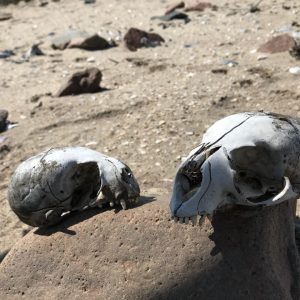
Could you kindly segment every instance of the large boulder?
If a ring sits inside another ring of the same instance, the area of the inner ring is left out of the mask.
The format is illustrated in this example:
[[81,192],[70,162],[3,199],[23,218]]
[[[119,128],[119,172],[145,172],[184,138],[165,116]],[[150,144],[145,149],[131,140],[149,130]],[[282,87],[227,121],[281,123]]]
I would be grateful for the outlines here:
[[178,299],[262,299],[266,300],[299,299],[299,257],[295,253],[293,214],[293,206],[290,202],[267,208],[238,208],[216,213],[211,222],[207,219],[201,226],[195,226],[173,223],[170,218],[167,199],[153,201],[145,201],[138,207],[124,211],[104,210],[92,210],[70,216],[62,223],[50,229],[34,229],[15,245],[0,266],[0,299],[24,296],[22,299]]

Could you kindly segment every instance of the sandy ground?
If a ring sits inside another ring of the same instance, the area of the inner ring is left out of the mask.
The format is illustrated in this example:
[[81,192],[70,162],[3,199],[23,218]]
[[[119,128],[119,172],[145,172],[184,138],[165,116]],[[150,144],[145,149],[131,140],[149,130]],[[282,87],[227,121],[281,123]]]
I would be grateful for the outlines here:
[[[0,59],[0,107],[9,110],[11,121],[19,122],[19,126],[0,135],[6,137],[11,151],[0,160],[0,251],[10,248],[22,235],[22,230],[26,228],[9,209],[7,198],[7,188],[11,174],[20,162],[30,156],[51,147],[76,145],[87,146],[109,155],[119,157],[131,167],[140,183],[144,195],[167,195],[171,192],[172,181],[181,158],[200,142],[202,134],[215,120],[235,112],[265,110],[300,117],[300,92],[299,77],[289,73],[287,69],[300,64],[286,52],[267,56],[265,60],[257,60],[262,55],[252,51],[293,21],[299,21],[300,9],[299,1],[265,0],[260,6],[261,12],[247,13],[251,1],[211,1],[219,6],[219,11],[189,12],[191,22],[173,21],[164,29],[157,20],[149,20],[152,16],[164,14],[167,1],[116,0],[106,1],[97,0],[96,4],[88,5],[78,0],[64,0],[59,2],[52,2],[41,8],[37,3],[12,5],[0,9],[13,14],[13,19],[0,22],[0,50],[13,49],[18,55],[7,60]],[[70,28],[84,30],[92,33],[99,32],[103,37],[118,39],[131,27],[158,32],[167,41],[162,47],[142,49],[132,53],[122,45],[108,50],[92,52],[76,49],[61,51],[51,50],[49,33],[61,34]],[[55,94],[61,85],[72,73],[96,65],[103,73],[102,86],[106,88],[105,92],[60,98],[44,96],[34,103],[30,99],[36,95],[48,93]],[[15,63],[32,44],[42,42],[40,47],[48,55],[41,57],[32,57],[29,62]],[[221,63],[225,60],[234,60],[239,64],[232,68]],[[214,74],[212,69],[227,68],[228,74]],[[96,60],[92,63],[86,61],[92,57]],[[284,10],[283,5],[291,7]]]

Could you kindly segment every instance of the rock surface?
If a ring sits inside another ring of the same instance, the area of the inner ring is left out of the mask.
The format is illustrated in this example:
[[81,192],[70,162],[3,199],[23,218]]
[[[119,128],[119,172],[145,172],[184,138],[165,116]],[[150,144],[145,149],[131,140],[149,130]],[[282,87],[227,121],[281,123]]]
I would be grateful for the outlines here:
[[106,49],[110,47],[110,44],[103,38],[96,34],[91,35],[84,31],[70,31],[63,34],[59,35],[52,39],[52,43],[51,45],[53,49],[63,50],[67,48],[78,48],[91,51],[97,50],[101,50]]
[[124,37],[125,46],[131,51],[135,51],[139,48],[146,47],[154,47],[160,45],[164,40],[159,34],[153,33],[148,33],[145,31],[140,30],[136,28],[130,28]]
[[[243,299],[261,299],[268,300],[297,299],[297,290],[295,281],[299,279],[299,270],[294,266],[293,274],[289,271],[291,267],[286,255],[287,251],[292,251],[292,244],[286,249],[285,241],[291,239],[288,233],[293,225],[285,219],[287,213],[291,216],[292,210],[288,203],[264,209],[249,210],[242,216],[242,208],[216,214],[211,224],[207,219],[201,227],[173,223],[170,219],[167,199],[148,202],[144,199],[140,206],[129,210],[117,212],[112,210],[102,211],[88,211],[72,216],[61,224],[51,229],[34,229],[18,242],[6,257],[0,267],[0,299],[22,296],[26,299],[162,299],[228,299],[232,300]],[[284,221],[287,231],[279,229]]]
[[73,74],[66,84],[63,85],[60,89],[57,94],[58,97],[61,97],[69,95],[76,95],[84,93],[95,93],[101,91],[100,84],[102,78],[102,74],[100,70],[96,68],[90,68],[81,72],[77,72]]
[[296,41],[292,37],[287,34],[283,34],[273,38],[258,48],[258,52],[270,53],[271,54],[288,51],[293,48],[296,44]]

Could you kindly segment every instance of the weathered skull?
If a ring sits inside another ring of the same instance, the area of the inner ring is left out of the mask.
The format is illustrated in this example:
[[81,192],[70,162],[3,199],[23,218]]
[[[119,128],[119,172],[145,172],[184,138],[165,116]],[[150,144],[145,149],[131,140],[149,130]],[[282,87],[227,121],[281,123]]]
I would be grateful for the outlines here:
[[45,226],[52,225],[59,222],[63,215],[71,211],[81,210],[88,207],[101,206],[105,203],[110,203],[111,206],[120,203],[124,210],[127,204],[137,202],[140,194],[139,186],[129,167],[118,160],[104,155],[100,153],[87,148],[79,147],[67,147],[61,148],[51,149],[28,159],[21,164],[13,174],[9,188],[8,197],[11,208],[23,222],[33,226]]
[[290,199],[296,199],[300,192],[300,169],[299,165],[300,151],[300,121],[286,116],[264,113],[240,113],[221,119],[208,129],[199,147],[193,150],[181,165],[176,175],[170,205],[172,214],[176,217],[182,218],[189,217],[193,220],[198,215],[212,214],[217,208],[235,204],[252,206],[259,205],[274,205]]

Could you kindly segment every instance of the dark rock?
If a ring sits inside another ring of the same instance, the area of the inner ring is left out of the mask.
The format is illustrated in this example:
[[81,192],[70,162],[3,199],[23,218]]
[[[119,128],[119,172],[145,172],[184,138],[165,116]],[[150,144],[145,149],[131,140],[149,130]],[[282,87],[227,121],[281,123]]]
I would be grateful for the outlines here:
[[23,57],[25,59],[29,59],[34,56],[43,56],[46,54],[40,49],[38,44],[34,44],[26,53]]
[[297,59],[298,60],[300,60],[300,44],[295,44],[290,50],[289,52],[291,56]]
[[176,10],[170,13],[160,16],[154,16],[150,19],[152,20],[156,20],[155,19],[167,22],[169,21],[176,20],[184,20],[185,23],[188,23],[190,20],[188,15],[184,13],[180,12]]
[[101,91],[100,84],[102,78],[102,74],[100,70],[96,68],[90,68],[81,72],[77,72],[73,74],[66,84],[63,85],[57,94],[58,98],[59,97],[70,95],[76,95],[84,93],[95,93]]
[[131,51],[135,51],[139,48],[146,47],[152,47],[159,46],[164,40],[161,36],[155,33],[148,33],[144,31],[140,30],[136,28],[130,28],[124,37],[125,46]]
[[213,11],[217,11],[218,9],[218,7],[217,6],[212,4],[208,2],[199,2],[195,1],[197,2],[191,4],[188,6],[186,6],[184,10],[187,12],[192,11],[197,11],[202,12],[208,8],[212,9]]
[[0,21],[4,21],[8,20],[12,18],[12,14],[10,13],[0,12]]
[[165,13],[165,15],[167,15],[172,12],[176,10],[176,9],[183,8],[184,8],[185,4],[183,1],[182,1],[168,5],[167,9]]
[[6,130],[7,128],[8,122],[7,117],[8,119],[8,111],[6,110],[0,109],[0,132],[2,132]]
[[103,50],[109,48],[110,46],[109,42],[97,34],[84,38],[76,38],[72,39],[67,47],[68,48],[78,48],[91,51],[99,50]]
[[0,51],[0,59],[3,58],[7,58],[15,55],[15,53],[11,50],[3,50],[5,51]]
[[92,4],[96,2],[96,0],[84,0],[84,4]]
[[52,39],[52,48],[56,50],[56,49],[63,50],[67,48],[78,48],[86,50],[101,50],[109,48],[111,46],[108,41],[101,37],[97,34],[91,35],[85,32],[81,31],[70,31],[66,33],[58,36]]
[[273,38],[266,43],[260,46],[258,49],[259,52],[269,53],[271,54],[288,51],[293,48],[296,44],[296,40],[287,34],[283,34]]

